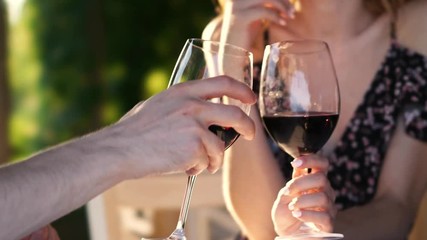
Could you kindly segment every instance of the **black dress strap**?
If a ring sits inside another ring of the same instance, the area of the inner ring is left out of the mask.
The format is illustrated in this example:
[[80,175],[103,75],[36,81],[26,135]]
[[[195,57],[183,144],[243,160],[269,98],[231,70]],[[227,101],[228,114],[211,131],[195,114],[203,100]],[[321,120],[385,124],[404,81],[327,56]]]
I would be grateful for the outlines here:
[[396,41],[397,39],[397,14],[392,13],[392,18],[390,22],[390,36],[393,41]]
[[397,31],[398,13],[398,6],[397,1],[392,0],[388,0],[389,4],[388,9],[391,15],[390,26],[390,36],[393,41],[396,41],[397,39]]

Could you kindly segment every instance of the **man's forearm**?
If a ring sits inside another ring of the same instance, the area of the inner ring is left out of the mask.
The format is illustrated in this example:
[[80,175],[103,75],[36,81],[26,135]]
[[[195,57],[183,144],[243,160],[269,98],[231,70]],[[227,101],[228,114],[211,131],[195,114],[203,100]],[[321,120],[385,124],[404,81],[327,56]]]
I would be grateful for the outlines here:
[[[96,141],[91,136],[80,141],[67,143],[65,148],[64,145],[53,148],[33,156],[26,161],[6,167],[0,168],[0,213],[0,239],[5,240],[9,239],[13,240],[22,237],[62,216],[84,204],[92,198],[120,181],[120,173],[109,154],[116,154],[108,151],[108,146]],[[83,187],[88,184],[92,187]]]

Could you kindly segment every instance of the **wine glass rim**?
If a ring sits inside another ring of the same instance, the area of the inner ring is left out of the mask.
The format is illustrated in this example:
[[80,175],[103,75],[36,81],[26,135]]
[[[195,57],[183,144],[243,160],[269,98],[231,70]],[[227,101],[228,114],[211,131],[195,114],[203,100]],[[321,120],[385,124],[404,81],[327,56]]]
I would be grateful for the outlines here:
[[[288,40],[280,41],[267,45],[267,47],[272,47],[277,48],[281,50],[290,50],[286,53],[291,54],[309,54],[324,51],[329,51],[329,47],[326,41],[315,39],[298,39],[296,40]],[[309,44],[314,47],[306,49],[299,50],[293,51],[289,49],[295,46],[295,45],[299,45],[301,44]]]
[[[206,42],[214,44],[218,46],[222,45],[223,46],[229,48],[234,49],[236,53],[242,53],[241,56],[245,57],[249,56],[253,56],[253,53],[250,51],[244,48],[228,43],[223,43],[219,41],[212,40],[199,38],[190,38],[186,41],[197,47],[201,47],[198,45],[194,43],[201,43]],[[233,55],[238,55],[240,54],[235,54],[227,53],[228,56],[228,54]]]

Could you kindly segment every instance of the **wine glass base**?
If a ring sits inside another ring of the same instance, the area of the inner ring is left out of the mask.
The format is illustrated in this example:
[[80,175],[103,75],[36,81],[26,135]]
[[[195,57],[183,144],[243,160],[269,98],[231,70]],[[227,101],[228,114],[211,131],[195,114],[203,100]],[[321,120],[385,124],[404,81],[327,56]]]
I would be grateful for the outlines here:
[[311,232],[313,233],[303,233],[290,236],[278,237],[275,238],[275,240],[295,240],[300,239],[309,240],[314,239],[312,240],[321,239],[334,240],[343,239],[344,237],[344,235],[343,234],[335,233],[327,233],[319,232],[315,233]]

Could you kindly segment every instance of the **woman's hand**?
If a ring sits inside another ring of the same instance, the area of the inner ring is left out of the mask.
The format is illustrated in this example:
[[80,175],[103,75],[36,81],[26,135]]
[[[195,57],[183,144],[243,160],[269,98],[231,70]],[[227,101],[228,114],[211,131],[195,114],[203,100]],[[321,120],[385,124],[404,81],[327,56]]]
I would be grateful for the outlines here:
[[[335,194],[326,176],[329,164],[327,159],[316,155],[307,155],[297,158],[291,163],[294,169],[292,179],[287,183],[285,187],[280,190],[272,209],[272,217],[276,233],[280,236],[290,235],[299,229],[303,222],[308,222],[313,223],[316,228],[322,231],[328,232],[332,232],[333,228],[333,224],[337,211],[334,205],[335,198]],[[307,169],[311,169],[311,173],[307,173]]]
[[240,46],[253,52],[256,57],[262,56],[264,49],[263,32],[270,25],[277,25],[284,26],[289,19],[293,17],[294,11],[293,5],[290,2],[290,0],[226,0],[223,9],[223,14],[220,23],[214,21],[214,23],[207,26],[203,35],[203,38],[212,38],[214,32],[220,31],[221,39],[229,43]]

